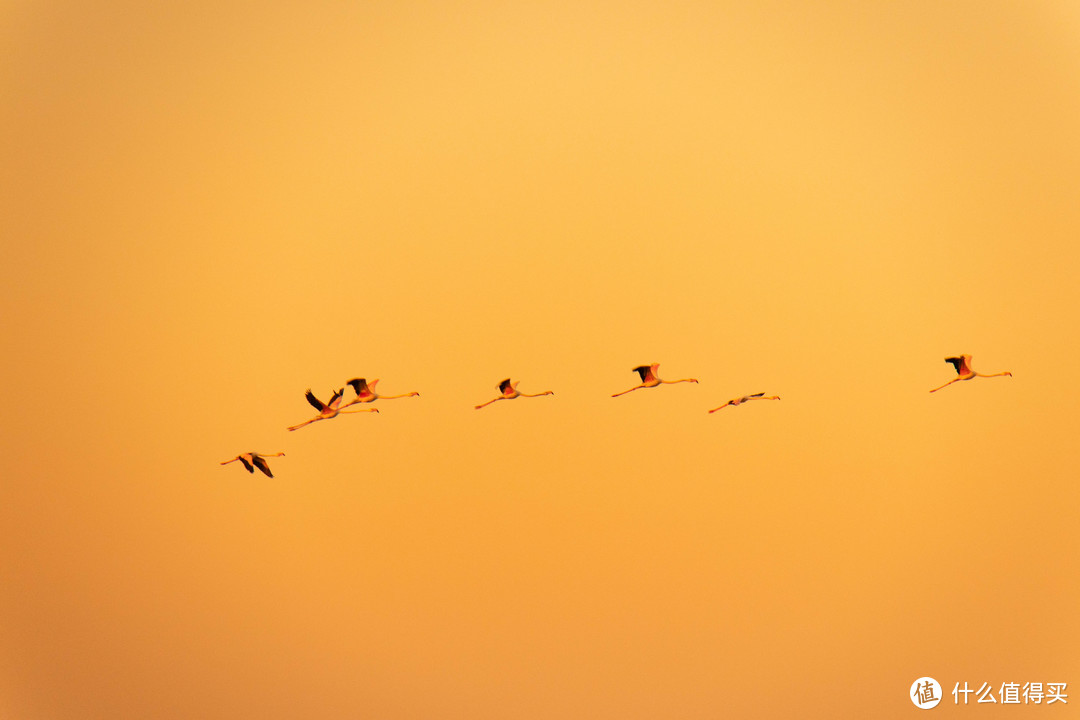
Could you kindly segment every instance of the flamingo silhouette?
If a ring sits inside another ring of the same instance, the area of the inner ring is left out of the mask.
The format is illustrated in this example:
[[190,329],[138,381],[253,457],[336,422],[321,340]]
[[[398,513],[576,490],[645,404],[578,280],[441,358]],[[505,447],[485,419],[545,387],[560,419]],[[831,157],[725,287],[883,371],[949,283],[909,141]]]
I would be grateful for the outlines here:
[[415,396],[419,396],[419,392],[412,392],[391,396],[378,395],[375,391],[375,387],[379,380],[375,379],[369,382],[362,378],[355,378],[347,382],[354,390],[357,396],[344,407],[348,407],[354,404],[374,402],[377,399],[384,399],[384,400]]
[[944,360],[953,365],[958,375],[957,377],[942,385],[929,391],[933,393],[955,382],[968,380],[978,377],[1013,376],[1011,372],[1006,371],[990,374],[983,374],[975,372],[971,369],[970,364],[972,357],[970,354],[964,354],[958,357],[948,357]]
[[773,400],[780,400],[780,396],[765,396],[764,392],[753,394],[729,400],[724,404],[707,412],[713,413],[728,406],[737,406],[750,401],[758,399]]
[[363,412],[379,412],[377,408],[369,408],[347,411],[339,409],[344,389],[345,388],[341,388],[334,393],[328,403],[323,403],[314,395],[310,389],[306,391],[305,396],[309,403],[319,411],[319,415],[302,423],[286,428],[290,431],[293,431],[311,423],[335,417],[339,414],[349,414]]
[[516,388],[520,381],[511,383],[511,379],[507,378],[500,382],[498,386],[501,395],[489,401],[476,406],[475,409],[480,409],[497,401],[502,400],[514,399],[520,397],[537,397],[545,395],[554,395],[554,391],[547,391],[535,394],[528,394],[519,392]]
[[691,378],[672,381],[663,380],[658,377],[657,372],[659,364],[655,363],[649,365],[644,365],[633,368],[633,371],[638,373],[641,377],[642,383],[625,391],[613,394],[612,397],[617,397],[639,389],[656,387],[662,384],[674,384],[684,382],[699,383],[697,379]]
[[282,452],[271,454],[263,454],[252,452],[247,452],[239,455],[232,459],[220,463],[222,466],[233,462],[240,461],[249,473],[253,473],[256,467],[267,476],[271,478],[274,477],[265,459],[268,457],[275,457],[286,455]]

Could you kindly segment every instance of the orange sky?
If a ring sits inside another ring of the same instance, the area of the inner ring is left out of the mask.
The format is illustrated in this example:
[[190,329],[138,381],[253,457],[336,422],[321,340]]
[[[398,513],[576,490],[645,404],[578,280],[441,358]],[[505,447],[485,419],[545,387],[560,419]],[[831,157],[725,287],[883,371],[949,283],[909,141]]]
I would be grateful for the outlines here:
[[[909,684],[927,674],[943,683],[1070,682],[1069,706],[955,708],[950,694],[935,712],[1058,718],[1080,702],[1080,558],[1077,342],[1080,192],[1080,13],[1071,2],[462,3],[102,2],[79,8],[17,0],[0,5],[0,295],[5,393],[0,440],[0,717],[22,720],[81,718],[675,718],[910,717]],[[381,414],[346,416],[289,434],[284,428],[312,416],[303,390],[324,396],[354,376],[381,377],[380,392],[422,395],[380,404]],[[971,352],[976,370],[1015,374],[926,392],[953,376],[944,356]],[[473,409],[507,376],[553,396]],[[654,361],[664,377],[702,381],[610,398],[637,382],[632,366]],[[218,463],[248,449],[276,453],[273,480]],[[784,399],[706,413],[729,398],[761,390]]]

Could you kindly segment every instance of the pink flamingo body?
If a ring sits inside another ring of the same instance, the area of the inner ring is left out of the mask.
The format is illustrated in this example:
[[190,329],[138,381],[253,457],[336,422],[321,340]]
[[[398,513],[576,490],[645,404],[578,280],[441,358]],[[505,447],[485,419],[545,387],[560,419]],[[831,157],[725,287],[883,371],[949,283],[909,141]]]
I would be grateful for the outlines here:
[[957,373],[957,377],[942,385],[929,391],[933,393],[955,382],[969,380],[979,377],[1012,376],[1012,372],[1006,371],[990,374],[986,374],[978,373],[971,369],[970,365],[972,357],[969,353],[956,357],[946,357],[945,361],[953,365]]
[[639,389],[656,387],[662,384],[673,384],[685,382],[698,383],[697,379],[691,378],[672,381],[664,380],[660,379],[657,373],[659,363],[652,363],[654,364],[639,366],[632,369],[640,375],[642,382],[641,384],[624,391],[613,394],[612,397],[617,397]]
[[355,378],[347,382],[354,390],[357,396],[344,407],[359,403],[368,403],[373,402],[378,399],[384,399],[384,400],[415,396],[419,396],[419,392],[412,392],[391,396],[378,395],[375,391],[375,387],[379,381],[377,378],[369,382],[362,378]]
[[497,401],[513,399],[520,397],[537,397],[547,395],[554,395],[554,391],[547,391],[535,394],[530,394],[522,393],[517,390],[517,386],[520,381],[511,383],[511,381],[508,377],[499,383],[498,388],[500,392],[500,396],[479,405],[475,406],[475,409],[480,409]]

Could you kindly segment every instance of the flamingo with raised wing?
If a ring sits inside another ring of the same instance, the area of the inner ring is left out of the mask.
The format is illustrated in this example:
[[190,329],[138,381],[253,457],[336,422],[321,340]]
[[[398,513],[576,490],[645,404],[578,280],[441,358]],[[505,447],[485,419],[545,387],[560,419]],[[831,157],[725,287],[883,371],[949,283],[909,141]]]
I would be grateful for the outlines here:
[[933,393],[955,382],[969,380],[978,377],[1013,376],[1011,372],[1006,371],[990,374],[986,374],[978,373],[971,369],[970,365],[972,357],[969,353],[956,357],[948,357],[944,360],[953,365],[957,373],[957,377],[942,385],[929,391]]
[[660,379],[657,373],[659,363],[654,363],[650,365],[644,365],[633,368],[633,371],[638,373],[641,377],[642,383],[625,391],[613,394],[612,397],[617,397],[639,389],[656,387],[662,384],[675,384],[684,382],[699,383],[697,379],[691,378],[672,381],[664,380]]
[[385,400],[416,396],[420,396],[418,392],[412,392],[391,396],[380,395],[375,392],[375,387],[379,380],[375,379],[369,382],[363,378],[355,378],[347,382],[354,390],[356,394],[355,398],[345,405],[346,407],[359,403],[366,403],[373,402],[378,399]]
[[293,431],[311,423],[327,419],[333,418],[340,414],[349,414],[363,412],[379,412],[377,408],[369,408],[347,411],[339,409],[341,401],[344,391],[343,387],[333,394],[329,402],[324,403],[315,396],[309,388],[304,395],[308,401],[313,407],[319,411],[319,415],[302,423],[286,428],[290,431]]

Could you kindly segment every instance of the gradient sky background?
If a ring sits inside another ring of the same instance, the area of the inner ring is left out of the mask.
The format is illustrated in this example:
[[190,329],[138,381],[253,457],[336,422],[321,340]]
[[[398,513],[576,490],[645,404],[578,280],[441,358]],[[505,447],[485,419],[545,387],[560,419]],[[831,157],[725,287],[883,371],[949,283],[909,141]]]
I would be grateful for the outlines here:
[[[1028,709],[1026,717],[1062,717],[1080,704],[1080,406],[1077,374],[1080,247],[1080,6],[1073,2],[364,2],[12,3],[0,4],[0,302],[5,400],[0,419],[0,716],[17,720],[107,718],[674,718],[911,717],[908,686],[923,674],[953,683],[1069,682],[1070,704]],[[303,390],[324,396],[353,376],[380,377],[382,391],[422,394],[288,434],[284,428],[312,416]],[[472,409],[507,375],[555,396]],[[944,356],[971,352],[977,370],[1015,374],[926,392],[954,375]],[[244,451],[280,452],[273,480],[217,463]],[[637,382],[631,367],[657,361],[663,377],[700,381],[609,398]],[[730,397],[760,390],[784,399],[705,413]],[[973,718],[1024,713],[1011,707],[974,706]],[[960,713],[949,695],[936,713]]]

